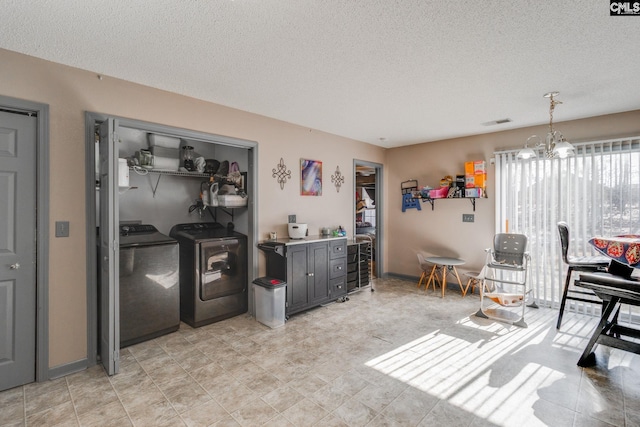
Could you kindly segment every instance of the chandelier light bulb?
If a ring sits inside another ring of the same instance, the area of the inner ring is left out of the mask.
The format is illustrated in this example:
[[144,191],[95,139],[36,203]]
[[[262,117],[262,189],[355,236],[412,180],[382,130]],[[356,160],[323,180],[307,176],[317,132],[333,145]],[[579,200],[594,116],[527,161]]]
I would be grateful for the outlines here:
[[[557,104],[563,103],[554,99],[555,96],[559,95],[559,91],[544,93],[544,97],[550,99],[549,116],[549,130],[544,141],[536,135],[530,136],[525,143],[525,147],[517,153],[517,157],[521,159],[528,159],[537,156],[536,151],[543,149],[544,156],[551,159],[555,157],[564,158],[574,154],[574,147],[564,139],[562,133],[553,129],[553,112]],[[537,141],[532,148],[528,144],[533,138]]]

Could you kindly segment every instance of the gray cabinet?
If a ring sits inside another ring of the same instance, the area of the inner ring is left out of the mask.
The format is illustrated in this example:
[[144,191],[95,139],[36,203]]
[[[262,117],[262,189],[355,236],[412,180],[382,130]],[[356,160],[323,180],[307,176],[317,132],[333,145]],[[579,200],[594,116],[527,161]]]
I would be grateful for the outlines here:
[[267,259],[266,270],[267,276],[276,278],[285,281],[287,285],[286,296],[286,316],[338,299],[346,294],[346,251],[347,247],[345,238],[333,239],[320,239],[314,240],[308,238],[307,242],[291,241],[276,242],[271,241],[260,244],[259,248],[264,251]]

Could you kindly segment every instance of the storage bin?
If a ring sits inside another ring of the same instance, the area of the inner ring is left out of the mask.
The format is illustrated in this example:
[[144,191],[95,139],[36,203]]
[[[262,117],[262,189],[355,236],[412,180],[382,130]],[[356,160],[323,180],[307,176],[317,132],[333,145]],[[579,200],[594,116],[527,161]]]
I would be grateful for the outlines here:
[[153,156],[153,169],[172,171],[177,171],[179,168],[180,159],[176,158],[170,158],[157,156]]
[[180,140],[179,138],[149,133],[148,136],[149,146],[158,146],[162,147],[167,148],[179,149],[180,144]]
[[247,206],[248,200],[248,196],[232,195],[228,194],[226,195],[219,195],[215,196],[217,199],[217,204],[212,203],[213,206],[232,207],[238,207]]
[[160,146],[151,146],[150,149],[151,152],[154,156],[175,159],[179,159],[180,155],[179,154],[179,149],[175,148],[168,148]]
[[442,188],[434,189],[429,191],[429,197],[433,199],[438,198],[446,198],[449,190],[449,187],[440,187]]
[[272,328],[276,328],[285,325],[285,319],[286,289],[286,283],[278,279],[274,279],[269,277],[262,277],[253,281],[254,299],[254,310],[256,320],[263,324]]

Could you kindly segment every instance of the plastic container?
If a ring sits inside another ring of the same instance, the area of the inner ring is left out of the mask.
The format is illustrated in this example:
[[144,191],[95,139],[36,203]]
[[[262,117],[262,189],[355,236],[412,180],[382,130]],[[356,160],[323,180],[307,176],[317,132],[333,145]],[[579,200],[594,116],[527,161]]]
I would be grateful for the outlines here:
[[272,328],[276,328],[285,325],[286,283],[280,280],[269,277],[261,277],[253,281],[254,301],[254,308],[256,320],[263,324]]
[[434,199],[437,198],[444,198],[447,196],[449,189],[448,187],[440,187],[442,188],[434,189],[430,190],[429,193],[430,198]]

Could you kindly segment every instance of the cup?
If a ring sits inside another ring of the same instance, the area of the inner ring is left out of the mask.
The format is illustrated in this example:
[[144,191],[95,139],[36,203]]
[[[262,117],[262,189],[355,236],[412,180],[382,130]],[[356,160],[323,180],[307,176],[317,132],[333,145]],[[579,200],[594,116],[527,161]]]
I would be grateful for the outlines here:
[[270,239],[272,240],[276,240],[277,238],[277,232],[269,232]]

